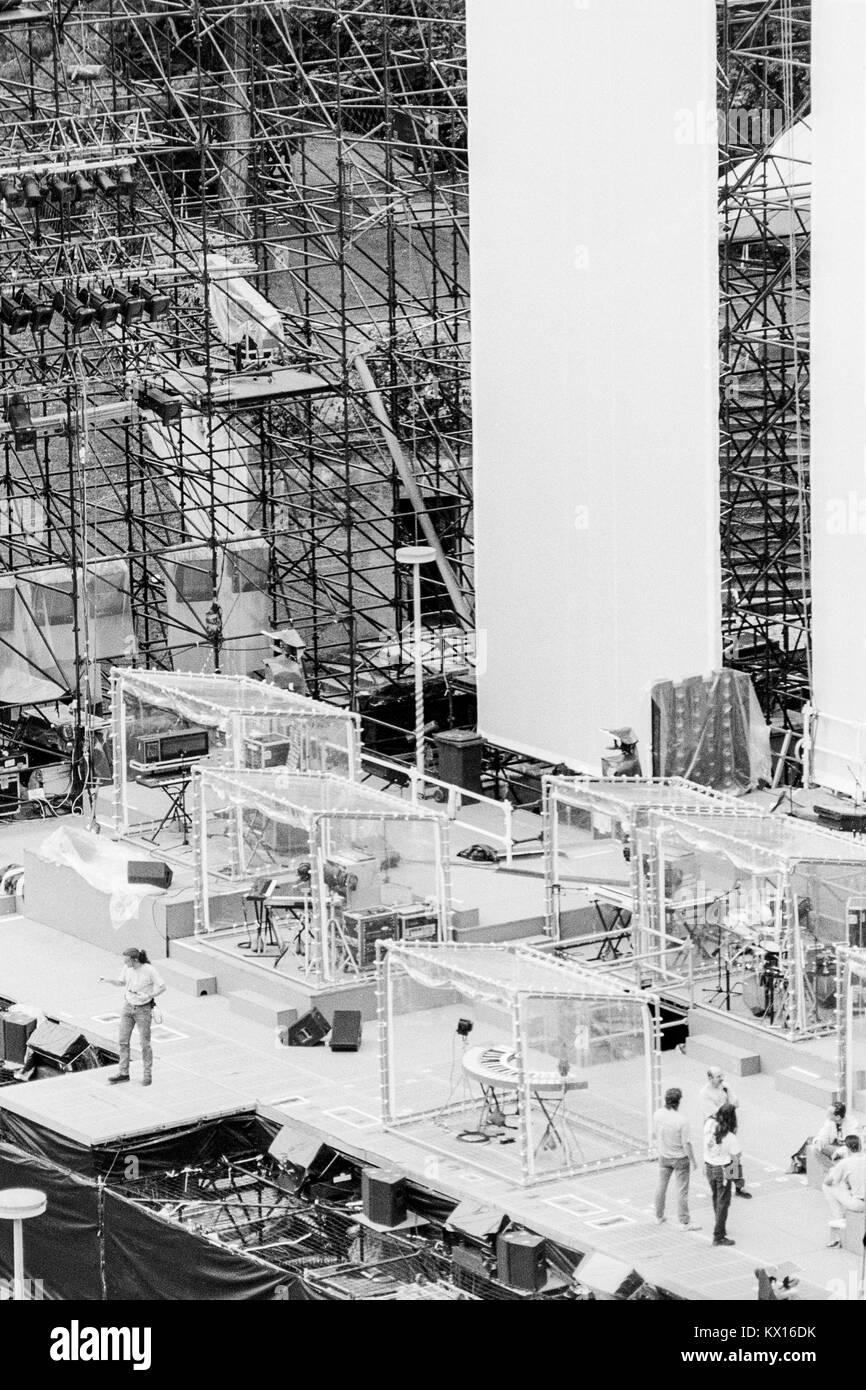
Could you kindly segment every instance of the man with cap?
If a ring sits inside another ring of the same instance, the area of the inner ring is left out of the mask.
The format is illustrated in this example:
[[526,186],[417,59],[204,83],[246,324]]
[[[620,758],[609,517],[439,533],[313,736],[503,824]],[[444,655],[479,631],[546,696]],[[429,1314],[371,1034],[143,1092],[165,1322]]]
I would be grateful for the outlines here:
[[133,1029],[138,1029],[141,1044],[143,1069],[142,1085],[149,1086],[152,1080],[152,1063],[151,1028],[156,996],[164,992],[167,986],[150,962],[146,952],[140,948],[128,947],[123,952],[123,970],[119,980],[100,976],[101,981],[121,987],[124,992],[124,1001],[120,1019],[119,1036],[119,1062],[117,1074],[107,1079],[113,1085],[130,1081],[130,1046]]
[[294,627],[277,631],[266,631],[262,634],[274,641],[276,653],[265,662],[266,681],[282,689],[302,695],[307,695],[308,691],[306,678],[303,666],[303,652],[305,644]]
[[604,730],[614,739],[614,748],[621,756],[613,772],[614,778],[633,777],[642,777],[641,763],[637,754],[638,735],[629,725],[620,728]]
[[[729,1105],[736,1110],[739,1105],[739,1099],[727,1082],[723,1070],[715,1066],[707,1069],[708,1082],[700,1092],[704,1121],[717,1114],[722,1106]],[[734,1177],[734,1191],[737,1196],[750,1199],[753,1195],[746,1190],[745,1182],[740,1162],[739,1175]]]

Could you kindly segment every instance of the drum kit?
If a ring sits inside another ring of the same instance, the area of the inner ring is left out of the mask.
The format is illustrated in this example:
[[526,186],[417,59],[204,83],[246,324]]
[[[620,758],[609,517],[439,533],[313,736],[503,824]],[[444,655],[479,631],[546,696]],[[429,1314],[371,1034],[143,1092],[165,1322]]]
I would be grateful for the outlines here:
[[[725,994],[730,1012],[730,998],[739,977],[743,1004],[755,1016],[771,1024],[785,1026],[789,1013],[789,975],[782,963],[783,954],[780,924],[771,904],[763,903],[756,907],[733,909],[727,913],[722,924],[726,942],[719,942],[720,982],[716,992]],[[807,1006],[817,1019],[835,1007],[836,999],[835,959],[832,948],[820,942],[811,929],[808,899],[799,904],[803,965],[803,979]],[[724,963],[725,985],[721,985],[721,971]]]

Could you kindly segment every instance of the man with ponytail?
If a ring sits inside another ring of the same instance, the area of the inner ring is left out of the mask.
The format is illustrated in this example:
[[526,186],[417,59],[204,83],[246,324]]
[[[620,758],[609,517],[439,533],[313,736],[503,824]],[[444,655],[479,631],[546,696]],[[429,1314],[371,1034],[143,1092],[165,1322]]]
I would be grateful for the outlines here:
[[119,1032],[119,1072],[108,1079],[110,1085],[130,1081],[130,1044],[133,1028],[138,1028],[142,1051],[143,1070],[142,1085],[149,1086],[152,1081],[152,1056],[151,1035],[152,1017],[156,997],[166,990],[165,983],[151,964],[145,951],[135,947],[129,947],[123,953],[124,968],[120,979],[108,979],[101,977],[103,981],[124,988],[124,999]]

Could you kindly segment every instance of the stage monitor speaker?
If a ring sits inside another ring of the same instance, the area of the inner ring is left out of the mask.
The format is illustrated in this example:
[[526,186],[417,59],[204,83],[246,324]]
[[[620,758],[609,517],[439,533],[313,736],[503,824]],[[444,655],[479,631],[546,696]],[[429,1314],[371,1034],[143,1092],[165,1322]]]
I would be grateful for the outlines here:
[[372,1168],[362,1169],[362,1198],[364,1215],[374,1225],[390,1228],[398,1226],[406,1219],[407,1211],[405,1185],[405,1176],[397,1171]]
[[147,884],[163,889],[169,889],[173,876],[173,871],[169,865],[160,861],[149,860],[147,861],[128,861],[127,870],[128,884]]
[[24,1065],[28,1041],[37,1026],[37,1019],[33,1016],[17,1010],[11,1010],[0,1014],[0,1054],[3,1060],[14,1065]]
[[577,1282],[589,1288],[595,1293],[605,1299],[627,1300],[632,1297],[644,1282],[641,1276],[626,1263],[613,1257],[596,1252],[588,1255],[578,1267],[575,1276]]
[[546,1244],[544,1238],[530,1232],[518,1231],[508,1231],[498,1236],[496,1248],[497,1258],[497,1277],[500,1282],[514,1289],[531,1292],[538,1292],[547,1282]]
[[356,1052],[360,1049],[362,1038],[362,1015],[360,1010],[336,1010],[334,1014],[331,1034],[329,1045],[332,1051],[343,1052]]
[[53,1023],[45,1020],[31,1034],[28,1041],[28,1049],[43,1058],[65,1066],[88,1047],[87,1038],[74,1027],[60,1023]]
[[322,1014],[317,1008],[313,1007],[308,1013],[304,1015],[288,1029],[288,1046],[315,1046],[321,1043],[330,1030],[330,1025]]
[[323,1147],[320,1139],[299,1131],[291,1126],[284,1126],[277,1134],[268,1150],[268,1155],[278,1163],[281,1171],[278,1180],[278,1186],[283,1190],[292,1193],[297,1193],[303,1185]]

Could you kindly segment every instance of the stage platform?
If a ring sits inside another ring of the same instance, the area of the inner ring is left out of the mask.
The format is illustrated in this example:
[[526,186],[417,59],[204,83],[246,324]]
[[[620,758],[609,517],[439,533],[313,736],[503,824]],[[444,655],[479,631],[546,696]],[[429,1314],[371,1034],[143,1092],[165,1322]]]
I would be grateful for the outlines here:
[[[857,1258],[825,1247],[828,1217],[821,1194],[785,1172],[789,1156],[819,1123],[821,1110],[798,1097],[778,1092],[768,1076],[739,1079],[746,1172],[755,1200],[734,1202],[728,1229],[738,1244],[729,1250],[711,1247],[709,1194],[699,1170],[693,1181],[693,1215],[702,1230],[688,1235],[671,1222],[658,1228],[651,1213],[656,1165],[648,1162],[522,1189],[505,1163],[495,1172],[466,1145],[438,1154],[403,1130],[386,1132],[380,1123],[377,1025],[366,1023],[361,1052],[333,1055],[329,1049],[284,1049],[276,1043],[272,1030],[233,1011],[229,998],[196,998],[170,988],[163,998],[164,1025],[155,1031],[154,1086],[108,1087],[106,1071],[93,1071],[1,1089],[0,1108],[89,1146],[119,1141],[133,1149],[136,1137],[206,1118],[257,1109],[269,1118],[294,1125],[364,1162],[400,1168],[424,1187],[454,1199],[483,1200],[528,1227],[577,1251],[599,1250],[617,1258],[676,1295],[691,1299],[754,1300],[756,1266],[789,1259],[801,1269],[803,1298],[826,1298],[856,1282]],[[17,916],[0,919],[0,995],[43,1008],[76,1024],[95,1040],[113,1041],[118,991],[97,981],[101,974],[112,973],[117,960],[98,948]],[[663,1085],[682,1085],[693,1132],[699,1132],[698,1094],[706,1067],[676,1051],[663,1056]],[[625,1063],[618,1078],[619,1104],[639,1119],[643,1077]],[[431,1063],[421,1029],[408,1033],[406,1064],[424,1087]]]

